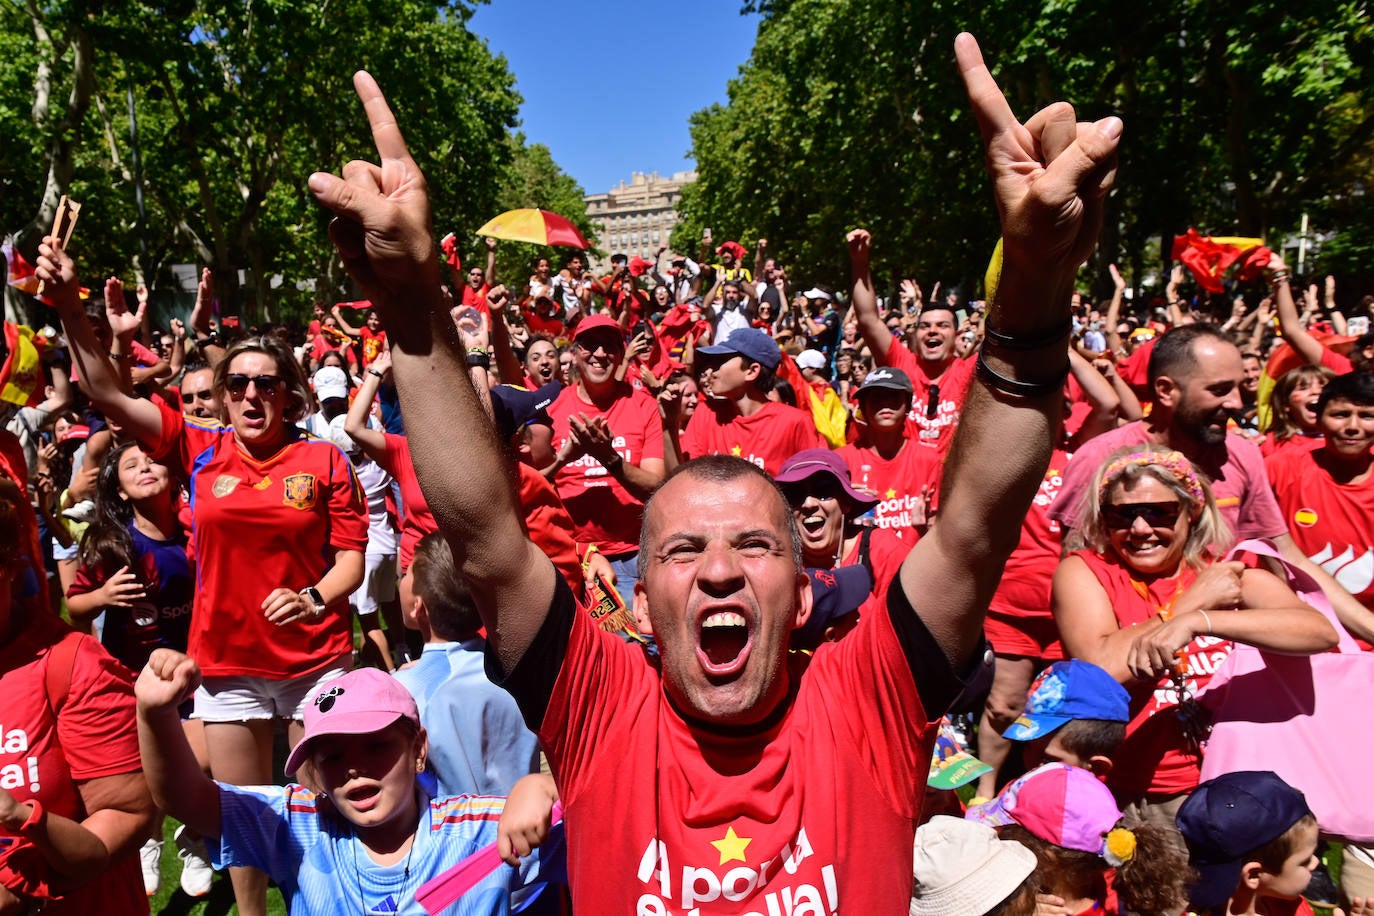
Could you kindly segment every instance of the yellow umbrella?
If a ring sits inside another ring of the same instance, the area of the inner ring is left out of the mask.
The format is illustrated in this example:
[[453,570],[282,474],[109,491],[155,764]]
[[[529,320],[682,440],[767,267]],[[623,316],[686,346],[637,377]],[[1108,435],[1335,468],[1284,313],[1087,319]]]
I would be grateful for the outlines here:
[[567,219],[555,213],[540,209],[522,208],[508,211],[494,218],[477,230],[478,235],[529,243],[588,249],[589,245],[578,229]]

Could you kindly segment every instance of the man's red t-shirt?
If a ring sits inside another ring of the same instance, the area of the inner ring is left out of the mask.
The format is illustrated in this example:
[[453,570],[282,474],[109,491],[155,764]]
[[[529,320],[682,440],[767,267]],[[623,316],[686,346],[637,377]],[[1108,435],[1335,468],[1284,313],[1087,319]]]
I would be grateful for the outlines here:
[[[591,455],[586,455],[558,470],[553,483],[575,525],[574,536],[579,543],[596,545],[601,552],[612,556],[637,551],[644,504],[632,494]],[[626,386],[605,411],[581,397],[577,385],[563,389],[547,410],[553,421],[553,444],[555,449],[561,448],[570,435],[570,417],[581,414],[588,419],[603,415],[613,438],[613,449],[628,463],[637,466],[649,459],[663,460],[663,429],[656,401],[652,396]]]
[[1266,468],[1285,522],[1296,544],[1307,557],[1330,572],[1338,582],[1367,608],[1374,609],[1374,476],[1358,484],[1339,484],[1324,465],[1322,450],[1286,451],[1266,460]]
[[[867,616],[843,640],[788,657],[791,694],[771,717],[754,729],[711,729],[685,719],[666,698],[656,662],[601,628],[561,590],[535,643],[505,683],[538,733],[558,780],[570,835],[568,871],[575,910],[644,914],[904,913],[912,895],[911,850],[940,711],[961,688],[958,678],[897,587],[888,612]],[[551,685],[543,679],[550,664],[559,672]]]
[[[1008,560],[997,589],[990,603],[990,611],[1010,617],[1053,621],[1050,608],[1052,578],[1060,560],[1062,537],[1059,523],[1050,518],[1049,511],[1063,483],[1063,475],[1070,456],[1062,449],[1055,449],[1037,494],[1022,524],[1020,540]],[[1002,651],[993,638],[994,647]]]
[[921,500],[922,489],[926,488],[930,496],[932,512],[937,503],[936,498],[943,466],[937,451],[920,447],[915,440],[907,440],[900,451],[891,460],[885,459],[874,449],[855,443],[838,448],[837,453],[844,461],[855,486],[875,492],[882,501],[876,507],[876,520],[879,527],[891,530],[912,544],[919,536],[913,527],[912,510]]
[[[72,666],[66,696],[59,714],[54,717],[46,674],[50,650],[69,630],[54,615],[35,615],[8,645],[0,645],[0,692],[5,708],[0,717],[0,784],[20,802],[38,799],[49,812],[80,821],[85,816],[76,782],[137,772],[141,770],[131,675],[92,638],[83,635],[73,656],[61,650]],[[112,863],[107,871],[44,909],[44,913],[78,916],[95,913],[129,916],[149,913],[136,854],[130,853]],[[25,863],[36,862],[47,872],[41,853],[28,841],[12,838],[0,827],[0,883],[11,884],[11,872],[33,875]],[[57,676],[53,683],[63,684],[67,679]]]
[[[1134,799],[1149,794],[1171,795],[1193,790],[1200,780],[1200,759],[1188,747],[1177,711],[1179,698],[1171,677],[1163,677],[1155,682],[1126,684],[1131,696],[1130,713],[1125,742],[1113,759],[1115,764],[1106,781],[1120,800]],[[1181,587],[1186,590],[1196,578],[1196,573],[1185,565],[1175,577],[1157,579],[1146,584],[1149,602],[1132,585],[1132,572],[1123,565],[1086,550],[1072,553],[1087,564],[1107,593],[1120,627],[1126,628],[1147,622],[1175,599]],[[1234,645],[1228,640],[1200,635],[1183,648],[1185,692],[1191,697],[1207,685],[1218,666],[1225,660]]]
[[400,574],[404,575],[409,568],[417,544],[425,535],[437,530],[437,524],[429,508],[416,476],[411,458],[408,442],[405,436],[391,433],[384,433],[386,453],[382,461],[377,462],[398,482],[401,493],[403,516],[398,558]]
[[575,595],[581,595],[585,586],[583,572],[573,534],[573,522],[552,484],[537,470],[521,462],[517,464],[519,478],[517,497],[522,510],[526,530],[530,538],[553,562]]
[[286,443],[272,457],[258,461],[239,448],[233,430],[215,421],[183,416],[160,404],[162,423],[159,439],[143,444],[153,457],[177,469],[188,484],[192,502],[197,584],[188,651],[208,676],[252,676],[284,680],[321,670],[352,652],[351,620],[346,596],[333,603],[320,619],[276,626],[264,616],[261,603],[278,586],[297,591],[317,584],[331,564],[334,551],[366,549],[368,523],[365,498],[348,457],[333,443],[313,438],[291,426]]
[[719,412],[712,406],[718,402],[703,397],[680,438],[684,458],[718,454],[732,455],[743,458],[766,470],[771,475],[776,475],[785,461],[802,449],[827,447],[809,414],[787,405],[770,401],[750,416],[726,414],[733,404]]
[[[932,378],[922,369],[919,360],[901,340],[894,338],[879,364],[902,370],[910,377],[914,387],[910,418],[919,430],[917,441],[922,445],[936,448],[942,452],[947,451],[953,439],[961,411],[973,378],[976,361],[972,358],[963,359],[955,358],[938,377]],[[934,417],[929,417],[932,388],[936,389],[936,408]]]

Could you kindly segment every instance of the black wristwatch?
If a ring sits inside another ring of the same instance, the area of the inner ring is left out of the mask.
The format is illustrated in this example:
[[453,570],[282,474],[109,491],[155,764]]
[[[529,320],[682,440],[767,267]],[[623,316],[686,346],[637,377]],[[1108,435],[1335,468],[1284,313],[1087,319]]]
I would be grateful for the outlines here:
[[312,586],[308,586],[298,593],[312,603],[314,609],[313,616],[317,618],[322,616],[326,609],[326,605],[320,593],[316,587]]

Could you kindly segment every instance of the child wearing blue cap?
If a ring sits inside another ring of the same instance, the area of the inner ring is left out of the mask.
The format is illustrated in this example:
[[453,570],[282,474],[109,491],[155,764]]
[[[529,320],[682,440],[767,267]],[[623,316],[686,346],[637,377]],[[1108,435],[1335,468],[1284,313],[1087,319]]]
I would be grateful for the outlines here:
[[[1181,807],[1176,820],[1200,880],[1189,890],[1190,905],[1199,914],[1263,914],[1269,916],[1312,916],[1313,910],[1302,897],[1317,863],[1318,825],[1302,794],[1270,771],[1248,771],[1226,774],[1200,784]],[[1355,900],[1351,912],[1353,916],[1370,913],[1364,900]]]
[[1106,670],[1087,662],[1074,659],[1056,662],[1041,672],[1032,684],[1024,712],[1002,735],[1007,739],[1025,743],[1023,754],[1025,766],[1030,769],[1052,761],[1087,769],[1099,778],[1105,778],[1112,768],[1113,758],[1124,740],[1129,714],[1129,694]]

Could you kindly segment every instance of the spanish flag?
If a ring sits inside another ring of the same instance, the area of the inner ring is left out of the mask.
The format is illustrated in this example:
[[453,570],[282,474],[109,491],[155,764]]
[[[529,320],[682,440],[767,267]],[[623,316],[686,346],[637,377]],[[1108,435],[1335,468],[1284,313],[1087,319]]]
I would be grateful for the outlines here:
[[813,385],[806,380],[790,355],[783,351],[776,376],[790,383],[796,393],[799,408],[809,411],[818,431],[832,448],[838,448],[846,444],[847,411],[832,388],[825,384]]
[[1202,236],[1193,227],[1183,235],[1174,237],[1171,259],[1180,261],[1189,268],[1199,285],[1213,293],[1224,293],[1223,279],[1228,270],[1236,265],[1235,280],[1246,281],[1258,277],[1273,253],[1258,238]]
[[36,336],[31,328],[5,321],[4,326],[5,342],[8,352],[3,365],[0,369],[0,400],[21,406],[32,406],[43,401],[44,391],[41,355],[47,344],[44,338]]

